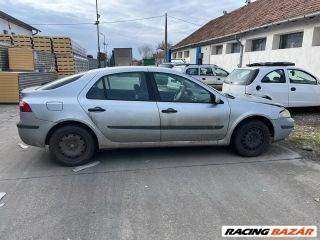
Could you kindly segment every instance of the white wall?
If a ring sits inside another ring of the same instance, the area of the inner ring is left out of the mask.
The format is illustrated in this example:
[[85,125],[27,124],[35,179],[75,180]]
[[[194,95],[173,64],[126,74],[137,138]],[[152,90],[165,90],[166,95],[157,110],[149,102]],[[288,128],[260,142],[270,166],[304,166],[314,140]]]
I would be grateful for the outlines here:
[[[294,62],[297,66],[305,69],[320,78],[320,21],[320,17],[316,17],[313,19],[299,20],[299,21],[287,23],[248,33],[240,40],[244,46],[249,46],[247,40],[265,37],[267,38],[266,46],[266,50],[264,51],[251,52],[244,48],[243,65],[244,66],[249,63],[271,61],[283,61]],[[216,64],[229,71],[231,71],[237,67],[240,61],[240,53],[227,54],[226,50],[228,42],[224,42],[216,45],[223,45],[223,54],[219,55],[212,55],[210,50],[214,45],[210,46],[204,46],[201,48],[204,55],[203,60],[203,64]],[[302,31],[304,32],[304,34],[302,47],[298,48],[282,49],[273,49],[274,42],[279,34],[283,34]],[[195,59],[190,58],[190,63],[195,63]],[[191,52],[195,52],[195,47],[189,51]]]
[[17,35],[25,35],[32,36],[32,31],[25,29],[19,26],[12,23],[10,23],[11,31],[9,30],[8,21],[5,20],[0,18],[0,34],[3,34],[3,30],[7,30],[10,35],[11,33],[11,32],[15,33]]

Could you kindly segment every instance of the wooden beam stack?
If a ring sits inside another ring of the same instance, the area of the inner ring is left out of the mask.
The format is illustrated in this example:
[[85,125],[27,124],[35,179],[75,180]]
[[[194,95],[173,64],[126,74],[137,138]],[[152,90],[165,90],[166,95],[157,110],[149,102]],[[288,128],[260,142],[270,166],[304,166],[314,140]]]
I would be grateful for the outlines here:
[[39,51],[48,52],[52,52],[52,42],[50,37],[48,36],[35,36],[32,38],[33,48],[34,50]]
[[0,42],[3,43],[10,45],[12,45],[12,40],[10,35],[1,34],[0,37]]
[[30,36],[18,35],[13,35],[12,38],[13,45],[16,47],[26,48],[30,48],[31,50],[32,46],[31,36],[30,38]]

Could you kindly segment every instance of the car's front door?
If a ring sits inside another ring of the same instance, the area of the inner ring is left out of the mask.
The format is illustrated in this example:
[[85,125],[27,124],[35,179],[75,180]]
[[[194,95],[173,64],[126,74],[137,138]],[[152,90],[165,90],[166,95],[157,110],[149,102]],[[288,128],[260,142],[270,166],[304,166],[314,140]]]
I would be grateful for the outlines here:
[[252,94],[269,98],[273,101],[277,103],[283,104],[284,106],[288,107],[288,97],[289,99],[288,92],[288,82],[287,82],[285,73],[283,69],[275,69],[277,70],[272,70],[263,76],[261,80],[257,79],[253,81],[253,83],[246,87],[249,89],[247,92]]
[[[213,94],[201,86],[190,80],[177,75],[164,73],[154,73],[155,85],[155,89],[158,100],[157,101],[161,122],[161,141],[210,141],[223,139],[226,135],[229,123],[230,108],[227,102],[216,104],[212,102]],[[175,79],[182,86],[178,89],[168,89],[161,85],[159,80],[164,78]]]
[[158,109],[156,102],[152,100],[152,95],[149,90],[149,84],[147,78],[148,74],[143,72],[130,72],[126,73],[121,73],[103,76],[92,86],[85,96],[81,96],[79,100],[82,106],[94,123],[108,140],[115,142],[155,142],[160,141],[160,121]]
[[314,76],[304,71],[297,69],[288,69],[288,74],[290,82],[289,89],[289,107],[299,107],[316,106],[320,106],[320,85],[318,85],[317,80]]

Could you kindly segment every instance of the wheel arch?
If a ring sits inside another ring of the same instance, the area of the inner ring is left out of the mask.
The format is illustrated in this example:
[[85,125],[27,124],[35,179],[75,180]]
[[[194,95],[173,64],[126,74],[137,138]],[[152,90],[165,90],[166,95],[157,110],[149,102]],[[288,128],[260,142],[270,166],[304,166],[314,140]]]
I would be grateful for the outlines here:
[[274,138],[275,131],[274,127],[271,121],[271,120],[266,117],[257,115],[254,115],[246,117],[245,118],[238,122],[234,128],[233,128],[231,136],[231,142],[233,138],[235,133],[240,126],[245,123],[249,122],[253,120],[258,120],[264,123],[265,123],[269,130],[272,138],[273,136]]
[[74,125],[82,127],[88,131],[93,137],[95,141],[95,143],[97,147],[99,146],[99,142],[97,137],[94,131],[87,125],[81,122],[77,121],[69,120],[65,120],[67,121],[60,122],[52,127],[49,131],[46,136],[45,143],[47,146],[49,143],[49,141],[53,133],[58,129],[62,127],[67,126]]

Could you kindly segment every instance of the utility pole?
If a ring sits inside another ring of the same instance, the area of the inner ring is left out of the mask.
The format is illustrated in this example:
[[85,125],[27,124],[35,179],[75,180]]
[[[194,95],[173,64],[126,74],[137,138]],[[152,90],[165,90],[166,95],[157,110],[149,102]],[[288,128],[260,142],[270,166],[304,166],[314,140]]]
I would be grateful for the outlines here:
[[168,35],[167,32],[167,13],[165,13],[165,44],[164,48],[165,54],[165,63],[167,60],[167,54],[168,40],[167,42],[168,38],[167,40]]
[[99,20],[100,16],[98,12],[98,0],[96,0],[96,21],[95,23],[97,27],[97,34],[98,50],[98,68],[102,67],[101,66],[100,55],[100,41],[99,26]]

